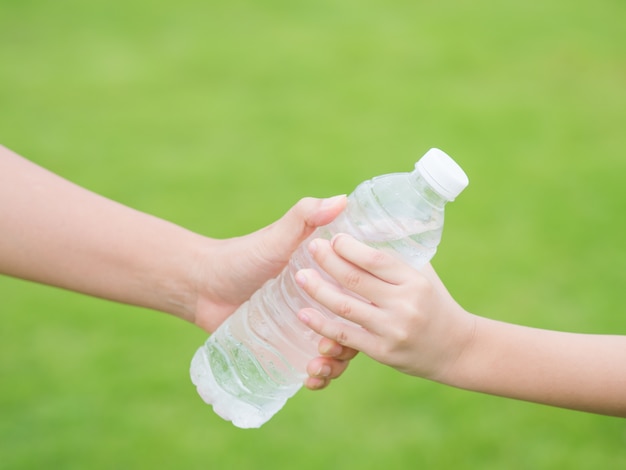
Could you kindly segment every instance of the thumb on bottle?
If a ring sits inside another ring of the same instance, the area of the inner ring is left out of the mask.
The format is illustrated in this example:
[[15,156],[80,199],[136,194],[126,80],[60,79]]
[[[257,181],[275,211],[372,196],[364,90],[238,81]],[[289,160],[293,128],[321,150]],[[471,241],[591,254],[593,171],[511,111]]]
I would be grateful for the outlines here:
[[318,205],[317,209],[313,211],[309,217],[305,219],[307,224],[313,227],[317,227],[325,225],[333,221],[345,208],[347,203],[347,199],[346,195],[337,195],[329,198],[314,200]]
[[293,206],[277,221],[260,231],[265,240],[266,246],[275,252],[280,254],[281,259],[287,259],[300,243],[306,239],[317,227],[331,223],[345,207],[347,203],[347,197],[343,195],[323,199],[308,197],[301,199]]

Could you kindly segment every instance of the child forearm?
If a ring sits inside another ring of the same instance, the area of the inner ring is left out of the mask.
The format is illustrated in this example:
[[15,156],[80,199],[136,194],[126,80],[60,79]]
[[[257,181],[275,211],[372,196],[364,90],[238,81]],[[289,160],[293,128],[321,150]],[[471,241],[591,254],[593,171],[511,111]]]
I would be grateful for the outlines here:
[[472,341],[463,354],[440,381],[461,388],[511,398],[584,411],[626,417],[626,336],[576,334],[530,328],[476,317],[476,327]]

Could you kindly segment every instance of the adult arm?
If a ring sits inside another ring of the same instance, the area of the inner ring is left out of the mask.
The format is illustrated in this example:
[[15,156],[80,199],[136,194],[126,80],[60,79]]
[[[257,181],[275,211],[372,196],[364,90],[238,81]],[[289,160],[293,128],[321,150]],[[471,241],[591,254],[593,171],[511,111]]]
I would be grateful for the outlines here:
[[[101,298],[169,313],[196,324],[211,333],[242,303],[267,280],[280,272],[297,246],[318,226],[329,222],[346,206],[344,196],[327,199],[304,198],[273,224],[249,235],[223,240],[208,238],[161,219],[120,204],[77,185],[0,146],[0,273]],[[340,375],[355,352],[325,340],[320,347],[330,356],[315,358],[310,365],[311,376],[306,385],[310,388],[323,388],[331,378]]]

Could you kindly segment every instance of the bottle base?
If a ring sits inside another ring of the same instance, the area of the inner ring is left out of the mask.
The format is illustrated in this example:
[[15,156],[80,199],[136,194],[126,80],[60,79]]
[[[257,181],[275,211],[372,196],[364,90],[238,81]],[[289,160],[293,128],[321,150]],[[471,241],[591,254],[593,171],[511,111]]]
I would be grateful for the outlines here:
[[246,429],[253,428],[259,428],[284,406],[286,400],[270,403],[262,408],[241,400],[224,390],[216,381],[207,355],[205,346],[201,346],[196,352],[192,360],[190,370],[191,379],[203,401],[212,406],[215,413],[225,420],[230,421],[237,427]]

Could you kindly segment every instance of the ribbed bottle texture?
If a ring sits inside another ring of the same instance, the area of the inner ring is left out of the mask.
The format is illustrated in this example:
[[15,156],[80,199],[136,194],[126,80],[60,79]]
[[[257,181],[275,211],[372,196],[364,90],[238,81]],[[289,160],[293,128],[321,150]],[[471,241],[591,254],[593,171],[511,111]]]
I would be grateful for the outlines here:
[[269,281],[223,323],[196,352],[191,365],[191,378],[203,400],[212,405],[217,414],[241,428],[259,427],[271,418],[301,386],[306,376],[306,364],[317,355],[317,347],[320,337],[297,319],[296,313],[304,307],[313,306],[330,316],[335,316],[308,297],[296,284],[294,279],[296,272],[303,268],[317,267],[306,247],[311,238],[330,238],[337,233],[347,233],[371,246],[394,253],[418,269],[427,263],[435,253],[441,237],[445,203],[454,199],[467,184],[467,178],[461,169],[443,152],[433,148],[419,161],[414,172],[385,175],[361,183],[349,197],[345,211],[332,223],[319,229],[297,249],[288,265],[278,277]]

